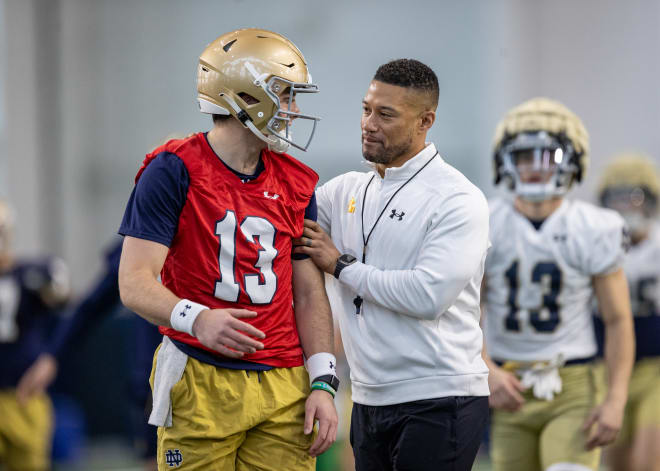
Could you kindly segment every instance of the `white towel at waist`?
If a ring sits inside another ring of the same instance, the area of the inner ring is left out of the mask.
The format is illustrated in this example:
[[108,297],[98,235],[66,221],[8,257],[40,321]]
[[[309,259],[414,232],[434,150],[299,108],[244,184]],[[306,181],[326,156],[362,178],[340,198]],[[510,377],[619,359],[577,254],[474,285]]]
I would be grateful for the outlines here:
[[171,389],[182,377],[188,360],[188,356],[176,347],[176,345],[166,336],[164,336],[160,349],[157,355],[153,389],[152,393],[153,401],[152,411],[149,418],[148,423],[155,426],[159,426],[172,427],[172,419]]

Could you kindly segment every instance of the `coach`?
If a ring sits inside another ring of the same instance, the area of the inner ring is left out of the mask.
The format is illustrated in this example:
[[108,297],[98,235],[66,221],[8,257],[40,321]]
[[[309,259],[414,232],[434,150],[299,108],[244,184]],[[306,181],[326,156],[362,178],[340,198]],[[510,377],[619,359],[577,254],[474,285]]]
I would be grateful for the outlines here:
[[416,60],[400,59],[379,67],[364,97],[361,123],[362,153],[373,169],[367,173],[352,172],[336,177],[317,190],[318,224],[309,220],[295,251],[309,255],[319,267],[339,281],[328,287],[339,324],[351,372],[353,407],[351,426],[351,440],[358,470],[471,470],[487,420],[488,370],[481,357],[482,335],[479,325],[479,295],[488,243],[488,208],[483,194],[458,171],[444,161],[432,143],[425,143],[427,133],[434,123],[439,93],[437,76],[430,68]]

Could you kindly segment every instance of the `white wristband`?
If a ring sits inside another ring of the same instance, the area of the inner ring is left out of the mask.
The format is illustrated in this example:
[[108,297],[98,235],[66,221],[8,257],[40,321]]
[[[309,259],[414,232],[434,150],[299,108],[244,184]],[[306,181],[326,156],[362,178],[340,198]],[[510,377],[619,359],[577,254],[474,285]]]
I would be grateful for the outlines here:
[[305,366],[309,374],[310,382],[310,386],[314,379],[315,379],[321,376],[328,375],[337,376],[336,369],[336,358],[332,353],[322,352],[313,355],[305,361]]
[[209,309],[209,307],[193,302],[187,299],[183,299],[175,305],[172,311],[170,319],[170,323],[173,328],[178,331],[187,333],[192,336],[194,336],[192,329],[195,320],[201,311]]

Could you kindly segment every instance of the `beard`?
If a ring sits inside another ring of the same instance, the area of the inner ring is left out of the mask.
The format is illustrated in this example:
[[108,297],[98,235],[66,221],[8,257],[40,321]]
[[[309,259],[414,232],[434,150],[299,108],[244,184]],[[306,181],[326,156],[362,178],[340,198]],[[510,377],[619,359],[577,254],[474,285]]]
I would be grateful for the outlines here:
[[412,145],[413,136],[411,134],[401,142],[387,146],[382,146],[379,150],[371,151],[362,150],[363,156],[367,161],[377,164],[389,164],[408,151]]

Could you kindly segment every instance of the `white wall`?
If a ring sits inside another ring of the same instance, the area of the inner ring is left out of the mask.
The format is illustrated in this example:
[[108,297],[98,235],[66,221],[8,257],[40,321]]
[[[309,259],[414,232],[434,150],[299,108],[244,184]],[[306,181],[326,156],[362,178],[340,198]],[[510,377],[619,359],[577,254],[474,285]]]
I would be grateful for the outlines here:
[[[4,83],[5,81],[5,75],[1,72],[6,70],[7,65],[6,48],[6,40],[4,34],[0,34],[0,197],[6,197],[8,192],[7,187],[7,153],[6,130],[6,123],[7,119],[6,114],[5,91]],[[0,31],[5,31],[4,14],[4,0],[0,0]]]

